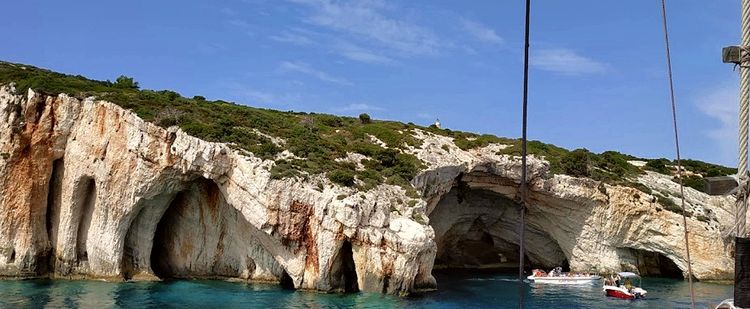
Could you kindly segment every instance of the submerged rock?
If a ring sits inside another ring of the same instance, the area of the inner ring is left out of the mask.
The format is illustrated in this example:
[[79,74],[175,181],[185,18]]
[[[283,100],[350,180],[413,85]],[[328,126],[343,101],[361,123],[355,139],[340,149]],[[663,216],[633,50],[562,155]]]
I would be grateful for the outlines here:
[[[15,94],[10,86],[0,89],[0,277],[27,277],[100,278],[112,280],[155,280],[167,278],[226,278],[280,282],[297,288],[327,291],[377,291],[387,293],[405,293],[436,288],[437,284],[431,273],[435,263],[442,267],[483,267],[503,261],[511,264],[518,259],[518,218],[517,189],[520,177],[520,159],[497,152],[505,146],[495,144],[469,151],[458,149],[450,138],[421,131],[415,136],[425,142],[421,147],[408,150],[428,165],[411,183],[421,195],[414,199],[401,187],[383,184],[364,192],[336,185],[319,174],[304,178],[272,179],[269,169],[275,163],[229,147],[195,138],[174,127],[163,129],[114,104],[89,98],[81,100],[63,94],[52,96],[39,93]],[[653,196],[629,187],[606,185],[591,179],[549,174],[546,160],[530,158],[530,203],[527,214],[526,248],[528,259],[533,266],[550,267],[566,264],[574,270],[603,272],[635,269],[647,273],[684,275],[687,268],[680,215],[662,208]],[[734,200],[730,197],[711,197],[687,187],[685,197],[691,212],[709,220],[688,217],[694,274],[698,279],[727,279],[733,276],[732,260],[720,232],[728,227]],[[666,176],[648,172],[639,181],[654,190],[676,194],[675,184]],[[353,154],[347,160],[362,160]]]

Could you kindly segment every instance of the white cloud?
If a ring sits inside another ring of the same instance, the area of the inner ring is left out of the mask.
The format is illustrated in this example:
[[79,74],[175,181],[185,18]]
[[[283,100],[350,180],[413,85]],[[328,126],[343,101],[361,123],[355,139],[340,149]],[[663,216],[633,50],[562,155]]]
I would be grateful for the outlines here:
[[323,81],[341,85],[345,85],[349,86],[354,84],[346,79],[332,76],[325,72],[315,69],[311,67],[307,64],[303,62],[293,62],[285,61],[280,64],[280,70],[288,72],[297,72],[312,76],[318,79]]
[[267,104],[276,102],[277,101],[276,96],[270,93],[258,91],[256,90],[246,90],[241,92],[242,95],[254,101]]
[[371,105],[364,103],[353,103],[348,105],[341,107],[336,110],[339,112],[354,112],[375,111],[384,111],[385,109],[380,107]]
[[269,38],[276,41],[285,43],[289,43],[297,45],[311,45],[315,42],[306,36],[299,34],[285,31],[280,34],[271,36]]
[[605,73],[608,69],[608,65],[578,54],[574,51],[567,49],[557,48],[559,49],[544,49],[533,51],[530,61],[531,65],[539,69],[561,74],[566,75],[576,75],[599,74]]
[[296,93],[285,93],[280,95],[278,94],[252,89],[245,88],[238,85],[233,85],[229,91],[232,95],[236,96],[240,102],[250,105],[258,105],[256,104],[271,106],[278,108],[283,108],[294,105],[301,100],[301,95]]
[[736,162],[738,134],[738,91],[735,85],[731,85],[727,84],[716,88],[712,91],[698,98],[695,103],[698,105],[699,110],[708,116],[715,119],[718,123],[718,127],[706,130],[703,132],[718,145],[720,158],[724,162]]
[[495,31],[477,22],[469,20],[462,20],[463,29],[476,39],[483,42],[493,44],[501,44],[505,41],[501,37],[497,35]]
[[343,56],[351,60],[368,63],[383,64],[387,64],[392,63],[395,61],[389,57],[385,56],[346,42],[342,42],[338,44],[337,43],[336,48],[337,52]]
[[293,2],[306,5],[313,8],[314,13],[305,20],[309,23],[344,33],[363,41],[373,42],[399,53],[406,55],[415,55],[436,54],[445,45],[440,38],[427,28],[402,20],[386,16],[385,12],[390,9],[385,2],[369,0],[351,1],[309,0],[290,0]]

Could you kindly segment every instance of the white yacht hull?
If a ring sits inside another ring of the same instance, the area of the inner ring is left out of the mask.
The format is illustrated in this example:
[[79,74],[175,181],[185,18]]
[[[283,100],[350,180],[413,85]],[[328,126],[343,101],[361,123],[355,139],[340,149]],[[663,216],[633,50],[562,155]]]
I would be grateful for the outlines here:
[[527,279],[535,283],[554,284],[574,285],[579,284],[592,284],[596,282],[601,279],[601,276],[595,275],[589,276],[569,277],[565,276],[553,277],[537,277],[532,275],[527,277]]

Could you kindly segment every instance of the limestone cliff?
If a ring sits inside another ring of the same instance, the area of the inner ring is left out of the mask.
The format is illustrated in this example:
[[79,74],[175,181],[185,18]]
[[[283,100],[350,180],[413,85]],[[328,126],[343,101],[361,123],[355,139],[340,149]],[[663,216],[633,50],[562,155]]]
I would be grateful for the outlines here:
[[[0,89],[0,277],[25,277],[100,278],[114,280],[155,280],[161,278],[229,278],[280,282],[296,288],[335,291],[367,290],[394,293],[436,288],[431,272],[435,263],[445,267],[479,267],[503,260],[511,264],[518,256],[516,192],[520,177],[520,159],[498,153],[505,145],[494,144],[467,152],[455,146],[451,138],[416,130],[423,145],[406,150],[428,164],[411,183],[421,195],[413,198],[402,187],[383,184],[364,192],[334,184],[321,175],[273,180],[269,171],[275,163],[220,143],[213,143],[189,136],[176,127],[163,129],[114,104],[90,98],[81,100],[62,94],[52,96],[32,91],[19,95],[8,85]],[[684,273],[686,266],[680,215],[663,209],[654,196],[629,187],[607,185],[590,179],[549,174],[546,160],[530,158],[531,202],[528,213],[527,252],[532,266],[549,267],[568,263],[573,270],[614,271],[631,268],[653,273],[669,271],[662,266],[670,263]],[[731,217],[732,197],[711,197],[689,188],[685,194],[692,216],[688,221],[695,276],[701,279],[728,279],[733,275],[732,261],[720,234]],[[679,190],[669,177],[649,172],[641,177],[640,182],[660,192],[674,193]],[[353,154],[344,160],[360,161],[362,156]]]

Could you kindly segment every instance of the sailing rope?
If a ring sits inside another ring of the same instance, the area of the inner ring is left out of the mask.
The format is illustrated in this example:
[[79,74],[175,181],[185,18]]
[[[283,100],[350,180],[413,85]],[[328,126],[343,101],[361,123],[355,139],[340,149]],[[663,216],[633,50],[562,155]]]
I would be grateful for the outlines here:
[[741,50],[740,81],[739,138],[738,171],[739,189],[737,194],[735,219],[736,223],[736,237],[743,237],[747,234],[746,227],[748,176],[747,170],[748,164],[748,133],[749,111],[748,102],[750,99],[750,56],[747,49],[750,45],[750,1],[742,0],[742,21]]
[[681,204],[684,233],[686,252],[691,303],[691,308],[695,309],[695,303],[692,276],[693,278],[692,270],[689,243],[685,204],[683,177],[683,168],[681,164],[680,148],[679,143],[677,119],[676,107],[673,83],[672,67],[668,32],[665,0],[661,0],[662,17],[666,52],[666,58],[668,73],[668,78],[671,102],[672,116],[678,171],[678,176],[680,187]]
[[527,111],[528,89],[529,59],[530,8],[530,0],[526,0],[525,4],[525,29],[524,52],[524,70],[522,114],[522,131],[521,146],[522,168],[520,188],[521,193],[519,235],[519,272],[518,276],[519,300],[519,308],[523,309],[524,305],[524,298],[525,288],[523,272],[525,255],[524,239],[525,225],[525,214],[528,194],[527,181]]

